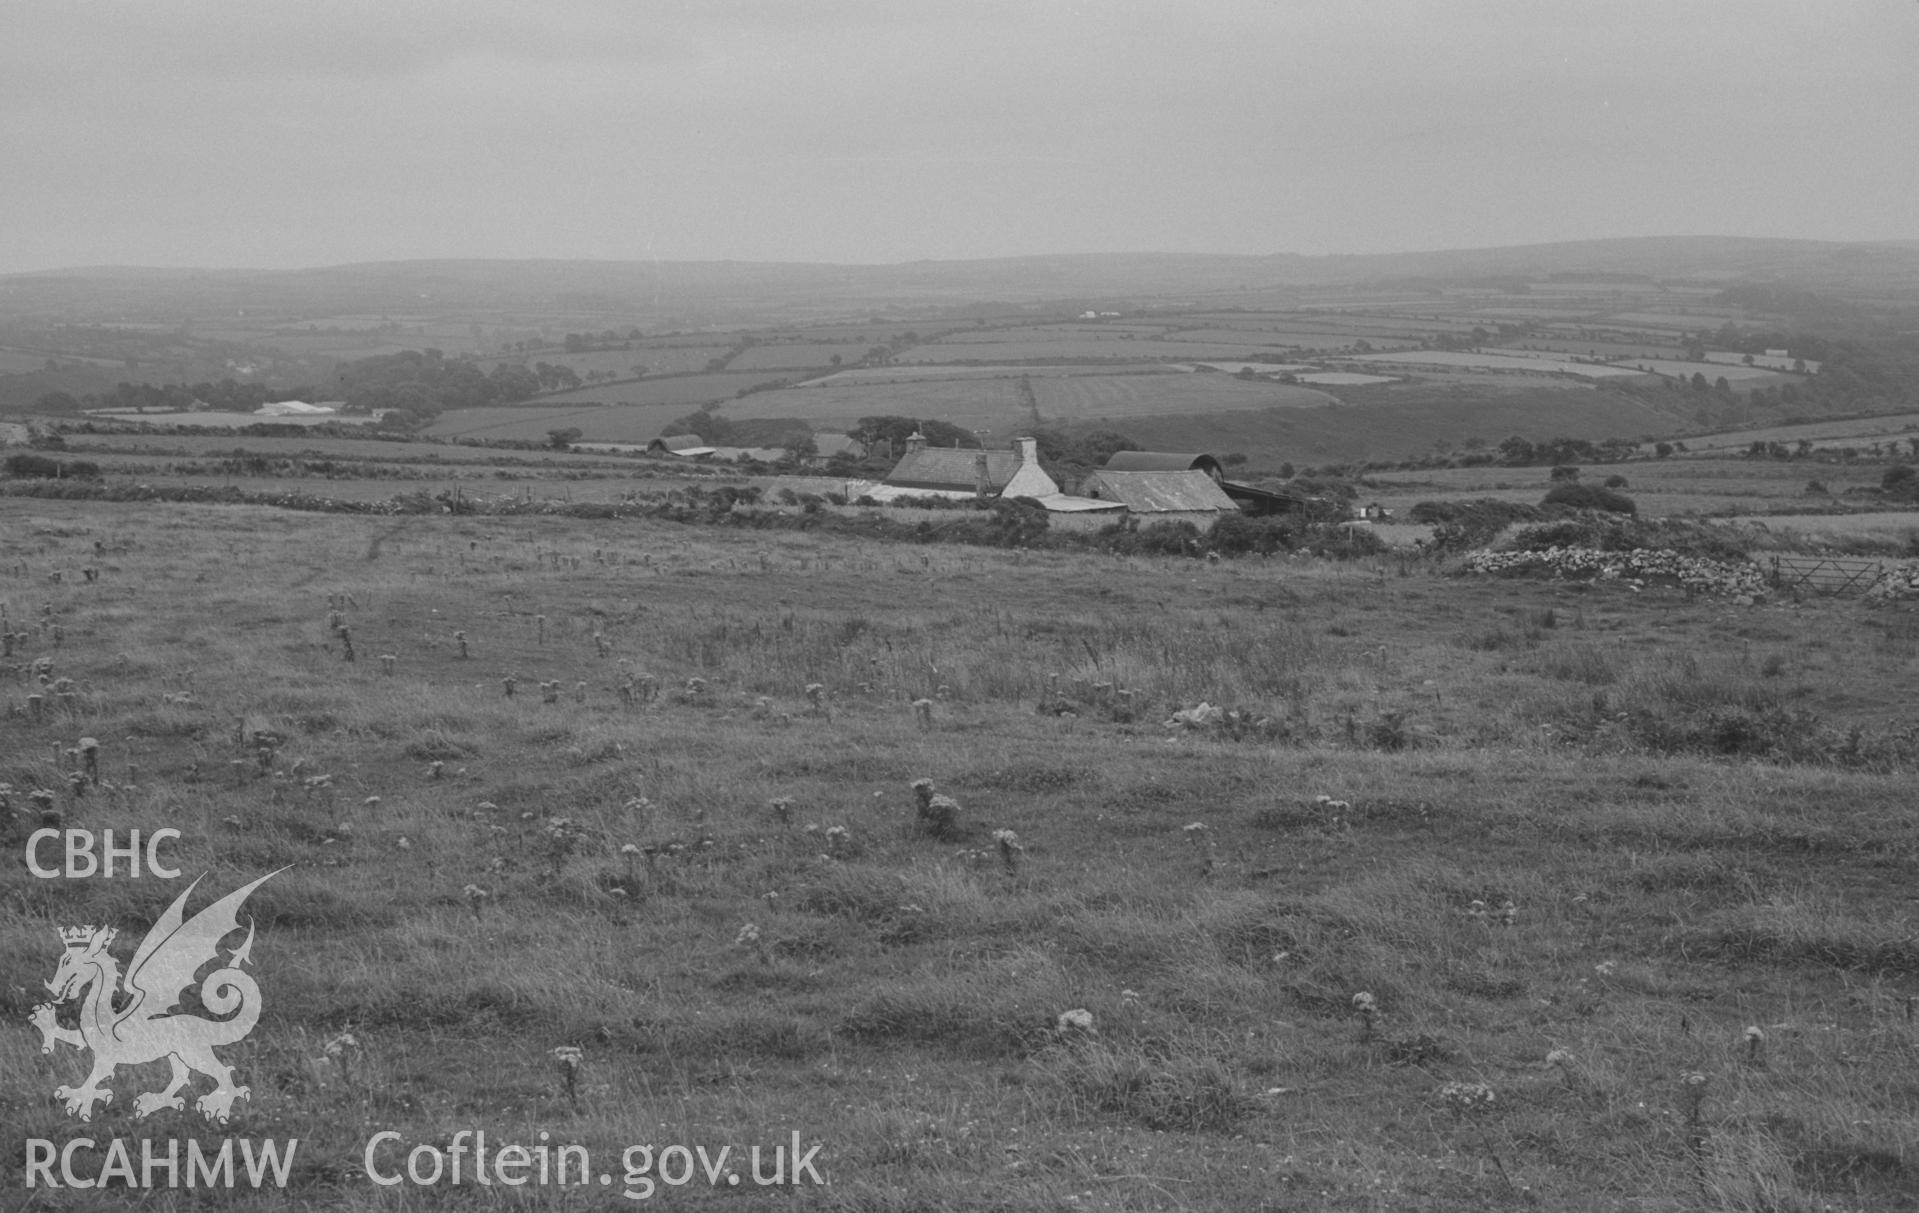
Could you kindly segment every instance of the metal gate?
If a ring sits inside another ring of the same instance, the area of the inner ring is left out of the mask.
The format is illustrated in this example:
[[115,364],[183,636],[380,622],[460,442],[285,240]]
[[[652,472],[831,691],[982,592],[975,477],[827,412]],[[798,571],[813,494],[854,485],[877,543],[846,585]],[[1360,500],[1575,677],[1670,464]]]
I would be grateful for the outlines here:
[[1779,555],[1772,558],[1772,584],[1784,590],[1808,589],[1816,593],[1834,595],[1868,590],[1884,572],[1883,561],[1854,558]]

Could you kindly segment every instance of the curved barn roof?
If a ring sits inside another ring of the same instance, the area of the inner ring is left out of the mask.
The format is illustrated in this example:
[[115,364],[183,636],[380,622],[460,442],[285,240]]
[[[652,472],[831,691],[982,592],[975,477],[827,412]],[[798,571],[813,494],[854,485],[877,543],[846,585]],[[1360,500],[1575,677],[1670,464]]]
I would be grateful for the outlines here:
[[1134,513],[1237,511],[1237,505],[1204,471],[1189,469],[1166,471],[1115,471],[1109,468],[1093,473],[1081,487],[1082,495],[1099,500],[1119,501]]
[[1217,481],[1223,478],[1223,469],[1216,457],[1201,453],[1195,454],[1137,451],[1120,451],[1110,455],[1104,466],[1105,470],[1130,472],[1195,470],[1204,472]]

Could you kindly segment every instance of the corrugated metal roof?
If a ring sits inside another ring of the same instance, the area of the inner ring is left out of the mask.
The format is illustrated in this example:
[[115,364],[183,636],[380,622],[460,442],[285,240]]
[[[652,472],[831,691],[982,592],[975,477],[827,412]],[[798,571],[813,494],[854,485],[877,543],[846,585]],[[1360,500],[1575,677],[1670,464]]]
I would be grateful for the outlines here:
[[979,460],[984,456],[987,486],[990,492],[996,493],[1007,484],[1019,467],[1018,455],[1012,451],[987,451],[959,448],[930,448],[908,451],[887,477],[885,483],[898,487],[964,491],[974,491],[979,479]]
[[1131,472],[1197,470],[1205,471],[1217,480],[1224,474],[1219,461],[1209,454],[1198,453],[1194,454],[1138,451],[1120,451],[1110,455],[1104,466],[1106,470]]
[[1081,495],[1120,502],[1135,513],[1218,511],[1237,511],[1237,506],[1210,476],[1202,471],[1116,471],[1108,469],[1093,473],[1082,486]]

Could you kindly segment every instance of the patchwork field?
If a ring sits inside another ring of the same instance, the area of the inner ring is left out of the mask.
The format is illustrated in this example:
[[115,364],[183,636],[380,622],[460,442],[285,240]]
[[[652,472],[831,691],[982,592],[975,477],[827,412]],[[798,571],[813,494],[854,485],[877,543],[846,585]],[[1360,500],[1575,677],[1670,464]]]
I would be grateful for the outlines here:
[[1362,362],[1412,366],[1457,367],[1475,369],[1549,372],[1598,379],[1632,375],[1638,372],[1634,370],[1556,359],[1516,351],[1511,353],[1485,352],[1456,352],[1428,350],[1368,355],[1353,360]]
[[646,442],[667,432],[673,421],[685,415],[692,406],[688,403],[644,405],[577,403],[572,408],[550,405],[497,407],[460,410],[442,414],[424,433],[433,438],[523,441],[543,441],[553,429],[578,428],[586,441]]
[[[0,1113],[12,1150],[28,1140],[297,1141],[282,1189],[146,1193],[151,1210],[597,1209],[643,1193],[680,1207],[875,1210],[1423,1209],[1894,1211],[1919,1207],[1919,943],[1909,684],[1919,665],[1913,613],[1836,601],[1745,607],[1652,585],[1457,576],[1418,561],[1179,560],[859,541],[810,533],[544,518],[314,516],[247,507],[122,506],[0,496],[0,582],[17,663],[44,661],[61,690],[0,683],[0,831],[17,857],[45,802],[69,827],[182,831],[167,852],[183,879],[9,879],[0,897]],[[188,1107],[134,1119],[134,1097],[167,1081],[157,1062],[120,1070],[113,1100],[83,1124],[52,1093],[85,1078],[85,1056],[39,1028],[81,1036],[76,1001],[38,1013],[62,949],[50,928],[113,924],[122,961],[194,876],[192,909],[275,872],[245,903],[258,1025],[220,1051],[247,1092],[221,1127]],[[444,1162],[458,1132],[588,1153],[583,1185],[425,1187],[404,1179],[409,1150]],[[818,1150],[792,1188],[748,1183],[747,1148]],[[28,1208],[91,1213],[123,1194],[40,1185]]]

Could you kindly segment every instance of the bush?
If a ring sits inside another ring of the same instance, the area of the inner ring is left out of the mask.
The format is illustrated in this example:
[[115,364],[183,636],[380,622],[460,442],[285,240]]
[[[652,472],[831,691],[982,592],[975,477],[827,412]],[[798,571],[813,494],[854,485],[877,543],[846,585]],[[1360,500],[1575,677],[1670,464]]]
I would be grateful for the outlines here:
[[1433,547],[1445,551],[1460,551],[1482,546],[1514,523],[1539,521],[1541,515],[1538,507],[1492,498],[1481,498],[1463,501],[1428,501],[1416,503],[1407,513],[1410,521],[1434,526]]
[[1608,477],[1604,483],[1604,487],[1611,489],[1623,489],[1628,487],[1628,480],[1622,475],[1615,474]]
[[1555,505],[1572,509],[1588,509],[1628,515],[1636,514],[1636,505],[1631,498],[1610,489],[1573,482],[1557,484],[1543,498],[1542,505]]
[[102,475],[100,468],[94,463],[77,460],[60,460],[34,454],[20,453],[8,457],[5,463],[6,470],[10,475],[33,478],[62,479],[70,478],[85,479],[99,479]]
[[1208,550],[1231,556],[1252,554],[1269,555],[1279,552],[1306,551],[1316,555],[1340,557],[1356,557],[1383,554],[1388,548],[1370,529],[1317,520],[1296,515],[1258,517],[1229,514],[1220,517],[1204,535],[1205,545]]

